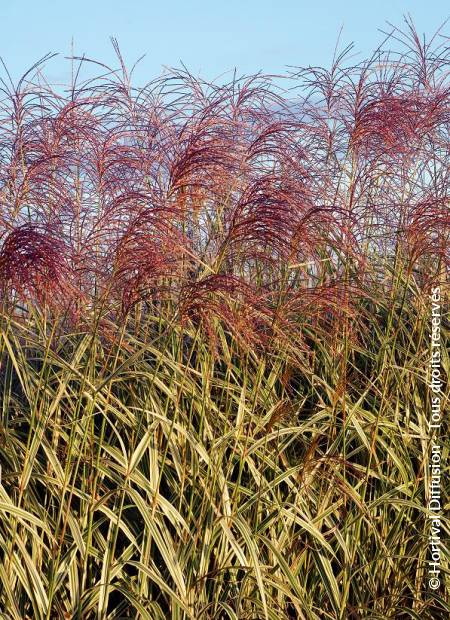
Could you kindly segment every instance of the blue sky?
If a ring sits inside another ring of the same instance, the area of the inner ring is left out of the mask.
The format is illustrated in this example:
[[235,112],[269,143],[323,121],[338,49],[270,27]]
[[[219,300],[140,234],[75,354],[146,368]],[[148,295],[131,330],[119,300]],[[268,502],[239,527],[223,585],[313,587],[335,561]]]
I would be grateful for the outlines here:
[[[287,66],[329,65],[340,29],[344,27],[340,41],[344,44],[354,41],[359,60],[372,51],[384,36],[377,30],[388,28],[386,21],[402,26],[404,13],[410,13],[420,33],[432,34],[450,14],[449,5],[442,0],[381,0],[377,1],[359,0],[277,0],[186,0],[77,0],[70,2],[51,0],[2,0],[0,7],[0,54],[13,76],[17,77],[47,52],[57,52],[61,55],[48,63],[46,73],[52,81],[66,81],[70,73],[70,63],[63,57],[70,55],[72,37],[76,56],[82,54],[117,66],[109,36],[117,37],[127,64],[131,65],[141,54],[146,54],[136,73],[137,82],[145,82],[160,74],[163,66],[179,66],[181,61],[194,73],[211,80],[236,67],[239,74],[256,72],[279,73]],[[444,30],[448,35],[448,25]]]

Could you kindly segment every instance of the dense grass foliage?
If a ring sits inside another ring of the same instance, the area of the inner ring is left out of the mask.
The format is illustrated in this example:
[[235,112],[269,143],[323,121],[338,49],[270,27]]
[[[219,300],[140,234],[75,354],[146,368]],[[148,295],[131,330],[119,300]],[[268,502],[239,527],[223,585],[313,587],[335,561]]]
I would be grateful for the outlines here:
[[[347,48],[330,69],[300,69],[274,81],[264,76],[237,78],[226,84],[205,83],[183,69],[136,89],[117,49],[120,72],[96,64],[101,76],[82,80],[86,59],[76,63],[70,88],[52,90],[38,67],[15,85],[4,79],[0,107],[0,465],[0,617],[11,619],[273,620],[436,619],[450,616],[445,548],[442,559],[442,587],[434,592],[427,586],[429,520],[427,511],[430,397],[429,386],[431,287],[440,286],[445,309],[448,266],[450,100],[447,40],[439,35],[429,44],[420,40],[411,26],[394,34],[398,53],[379,50],[369,60],[353,65]],[[448,377],[448,324],[442,326],[442,374]],[[449,474],[445,420],[439,432],[445,474]],[[448,504],[448,475],[443,475],[443,504]],[[449,520],[444,514],[442,540],[448,536]],[[444,410],[448,398],[445,381],[441,389]]]

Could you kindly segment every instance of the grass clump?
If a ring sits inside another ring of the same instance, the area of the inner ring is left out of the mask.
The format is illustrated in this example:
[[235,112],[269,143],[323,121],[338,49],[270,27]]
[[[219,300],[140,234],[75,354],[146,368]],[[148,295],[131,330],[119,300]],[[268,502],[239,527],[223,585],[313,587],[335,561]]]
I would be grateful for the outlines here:
[[[443,316],[441,338],[442,412],[447,404],[448,326],[446,319],[448,252],[448,48],[421,43],[411,25],[397,34],[404,46],[398,55],[380,49],[371,60],[351,67],[343,53],[329,71],[311,68],[287,75],[281,87],[258,75],[218,86],[179,71],[137,90],[125,68],[86,82],[74,82],[66,95],[54,91],[37,75],[5,89],[1,106],[0,391],[0,610],[5,618],[48,620],[59,618],[211,620],[404,618],[437,619],[449,615],[447,551],[442,546],[441,589],[428,589],[430,401],[429,380],[431,289],[440,286]],[[445,418],[437,435],[445,472],[448,454]],[[442,477],[442,504],[448,506],[448,482]],[[442,514],[442,541],[448,533],[448,517]],[[286,88],[299,87],[294,102]]]

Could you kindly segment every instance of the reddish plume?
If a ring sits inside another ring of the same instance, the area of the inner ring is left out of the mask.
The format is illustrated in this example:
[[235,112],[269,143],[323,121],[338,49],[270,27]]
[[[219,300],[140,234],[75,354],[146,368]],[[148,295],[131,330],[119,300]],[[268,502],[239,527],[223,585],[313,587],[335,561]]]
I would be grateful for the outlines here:
[[223,85],[198,79],[185,70],[175,71],[140,88],[133,86],[116,45],[122,71],[105,74],[80,82],[84,61],[66,94],[52,89],[37,71],[5,89],[0,108],[0,279],[4,296],[26,303],[52,305],[59,311],[76,306],[78,315],[92,309],[112,324],[138,304],[150,304],[205,329],[213,340],[217,320],[247,342],[260,342],[306,321],[340,322],[349,320],[360,299],[378,286],[384,291],[392,279],[386,278],[385,267],[402,250],[412,274],[426,261],[448,264],[449,113],[448,48],[424,46],[410,23],[406,32],[394,34],[406,52],[397,57],[382,49],[370,60],[351,66],[347,49],[335,59],[330,70],[312,67],[273,79],[263,75],[235,78]]

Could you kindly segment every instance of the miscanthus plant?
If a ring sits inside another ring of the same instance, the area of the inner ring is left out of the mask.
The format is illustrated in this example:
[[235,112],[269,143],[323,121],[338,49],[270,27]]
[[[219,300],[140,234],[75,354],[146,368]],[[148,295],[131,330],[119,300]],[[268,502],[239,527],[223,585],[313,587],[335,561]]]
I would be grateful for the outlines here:
[[347,48],[329,69],[297,69],[275,82],[262,75],[232,79],[229,83],[206,83],[182,69],[136,88],[117,48],[119,72],[94,63],[100,76],[82,80],[86,60],[74,61],[74,78],[66,90],[51,88],[38,65],[15,85],[4,75],[0,105],[0,617],[14,620],[93,619],[211,620],[436,619],[448,617],[448,447],[445,415],[437,435],[442,454],[441,587],[434,591],[428,586],[430,403],[429,377],[431,289],[440,285],[442,301],[442,413],[447,405],[448,335],[445,314],[449,229],[449,121],[448,39],[441,34],[424,43],[411,25],[392,34],[396,53],[380,48],[369,60],[355,64]]

